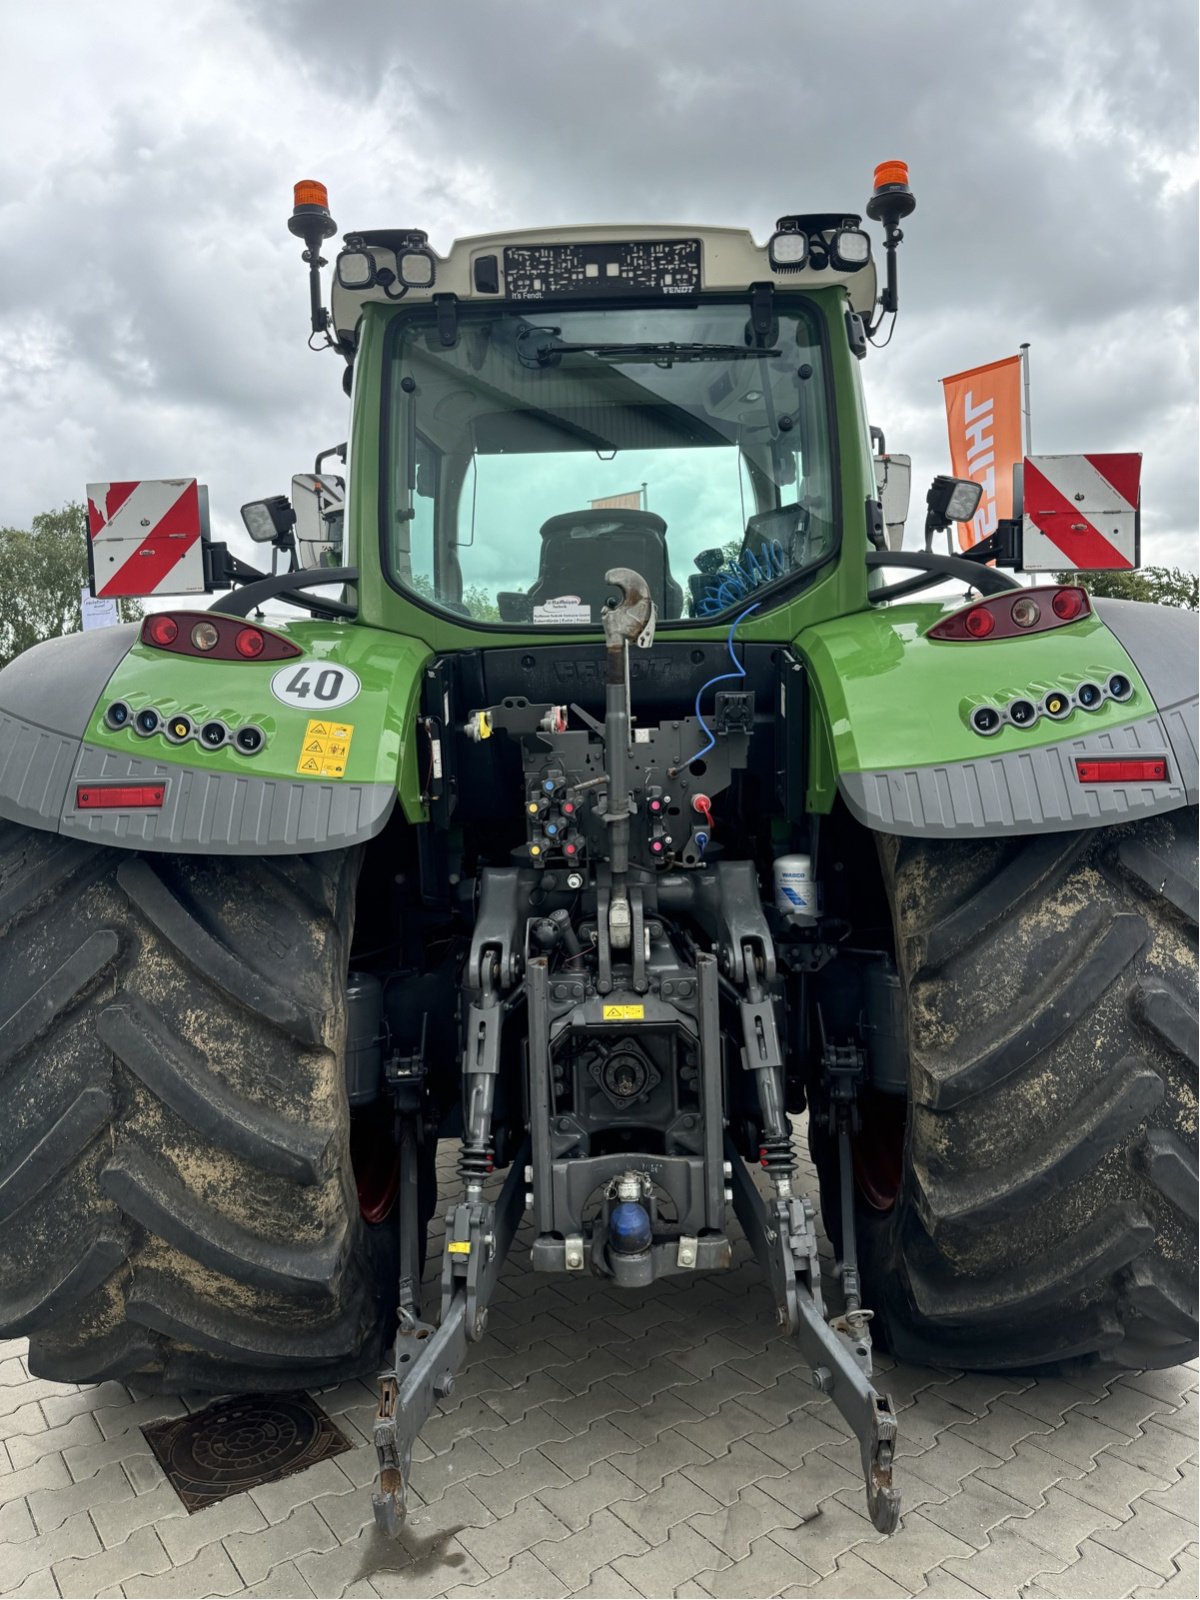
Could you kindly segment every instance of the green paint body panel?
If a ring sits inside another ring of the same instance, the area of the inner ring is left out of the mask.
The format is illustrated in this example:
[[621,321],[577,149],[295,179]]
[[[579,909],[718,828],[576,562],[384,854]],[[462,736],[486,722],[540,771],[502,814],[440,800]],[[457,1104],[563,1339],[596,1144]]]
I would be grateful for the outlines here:
[[[395,784],[404,813],[413,821],[423,820],[415,732],[422,671],[429,653],[423,643],[353,623],[270,620],[269,627],[297,644],[305,654],[285,662],[228,662],[180,655],[137,642],[118,668],[97,704],[85,734],[87,743],[167,763],[249,776],[297,779],[308,720],[324,718],[353,728],[344,776],[346,782]],[[233,728],[251,722],[263,730],[267,742],[258,754],[248,758],[227,745],[213,752],[191,740],[176,746],[159,733],[145,738],[130,726],[114,731],[104,721],[104,709],[115,699],[125,700],[134,712],[151,706],[165,718],[183,712],[197,724],[214,717]],[[273,696],[270,683],[276,673],[307,664],[337,664],[350,668],[362,682],[357,698],[328,712],[314,701],[310,710],[284,703]]]
[[[814,764],[810,803],[813,810],[829,810],[838,773],[940,764],[1020,751],[1124,724],[1157,709],[1139,673],[1115,635],[1094,615],[1041,633],[1001,640],[938,641],[926,638],[927,629],[959,606],[925,602],[889,606],[818,624],[799,634],[794,647],[809,666],[812,689]],[[1076,709],[1061,721],[1042,716],[1026,730],[1007,725],[994,735],[981,737],[969,725],[970,714],[979,704],[1000,707],[1020,696],[1039,703],[1051,689],[1070,691],[1086,680],[1103,684],[1112,673],[1123,673],[1134,687],[1131,698],[1120,703],[1108,700],[1095,713]]]

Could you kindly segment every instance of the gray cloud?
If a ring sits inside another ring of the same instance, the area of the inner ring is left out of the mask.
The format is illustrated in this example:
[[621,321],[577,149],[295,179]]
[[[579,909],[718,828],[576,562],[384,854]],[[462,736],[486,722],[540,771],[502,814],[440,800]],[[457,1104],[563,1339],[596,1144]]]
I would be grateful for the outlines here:
[[862,207],[877,159],[909,159],[919,204],[901,253],[901,316],[894,343],[865,364],[871,409],[896,449],[912,449],[918,488],[946,464],[939,377],[1032,343],[1037,447],[1144,450],[1146,559],[1195,563],[1196,26],[1190,8],[1159,0],[1127,9],[1077,0],[999,7],[921,0],[901,9],[872,0],[822,7],[768,0],[733,8],[722,0],[593,0],[586,9],[545,0],[444,0],[436,7],[367,0],[331,12],[315,0],[279,5],[200,0],[185,17],[140,0],[111,11],[63,0],[15,23],[10,58],[23,66],[0,112],[0,180],[10,273],[0,288],[1,420],[21,469],[6,482],[0,521],[17,522],[79,493],[86,478],[195,471],[211,485],[220,532],[233,531],[240,501],[276,490],[346,429],[337,362],[305,351],[306,292],[298,245],[283,227],[296,177],[324,177],[342,228],[408,223],[427,228],[437,247],[481,229],[583,221],[686,220],[749,226],[761,239],[783,211]]

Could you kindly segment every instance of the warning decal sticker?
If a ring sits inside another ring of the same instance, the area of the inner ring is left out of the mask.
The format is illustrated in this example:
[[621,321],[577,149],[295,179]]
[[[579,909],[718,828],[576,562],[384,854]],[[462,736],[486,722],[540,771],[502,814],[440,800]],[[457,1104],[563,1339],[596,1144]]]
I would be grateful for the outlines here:
[[602,1021],[639,1021],[644,1020],[645,1009],[643,1004],[605,1004],[602,1008]]
[[303,775],[340,778],[344,775],[354,726],[329,720],[309,720],[302,742],[296,772]]

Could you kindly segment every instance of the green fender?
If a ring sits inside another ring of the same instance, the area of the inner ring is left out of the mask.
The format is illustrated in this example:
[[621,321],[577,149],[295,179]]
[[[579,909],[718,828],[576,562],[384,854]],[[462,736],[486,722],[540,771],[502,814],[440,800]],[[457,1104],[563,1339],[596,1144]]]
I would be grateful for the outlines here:
[[[794,646],[808,666],[811,685],[809,809],[826,813],[839,792],[852,814],[870,828],[906,835],[980,836],[1000,832],[1028,833],[1102,826],[1197,802],[1197,619],[1189,612],[1129,602],[1097,600],[1092,615],[1072,623],[1016,638],[956,641],[930,640],[927,629],[958,606],[927,602],[893,605],[816,624],[800,633]],[[1083,783],[1076,762],[1094,756],[1164,760],[1163,781]],[[998,731],[987,736],[974,731],[970,715],[980,706],[992,706],[1002,717]],[[1020,698],[1034,703],[1037,719],[1021,727],[1007,720],[1007,706]],[[1075,694],[1084,683],[1098,685],[1104,693],[1096,709],[1084,709]],[[1059,719],[1045,713],[1046,699],[1056,693],[1065,696],[1069,707]],[[1130,691],[1116,699],[1107,690],[1114,675],[1126,678]]]
[[[76,838],[132,849],[223,854],[280,854],[343,847],[380,833],[398,802],[411,821],[424,818],[417,764],[417,706],[428,647],[418,641],[355,624],[270,619],[262,628],[290,640],[302,653],[285,661],[226,661],[176,653],[141,642],[137,624],[68,636],[36,645],[0,672],[0,817]],[[161,805],[96,808],[96,791],[131,785],[162,789]],[[200,742],[199,729],[208,722],[223,722],[232,737],[215,749]],[[248,754],[236,744],[237,730],[251,727],[262,732],[261,748]],[[134,727],[137,712],[152,709],[159,714],[160,729],[146,737]],[[180,716],[191,724],[191,735],[174,743],[167,729]],[[125,726],[113,727],[107,714],[115,701],[132,713]]]

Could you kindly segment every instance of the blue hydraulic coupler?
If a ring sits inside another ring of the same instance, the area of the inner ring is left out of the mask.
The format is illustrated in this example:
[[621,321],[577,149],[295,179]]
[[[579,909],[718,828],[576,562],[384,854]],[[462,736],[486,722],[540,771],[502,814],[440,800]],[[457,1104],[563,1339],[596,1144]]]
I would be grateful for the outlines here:
[[635,1254],[649,1249],[652,1241],[652,1226],[650,1217],[645,1207],[639,1203],[624,1200],[612,1210],[609,1220],[609,1242],[612,1248],[622,1254]]

